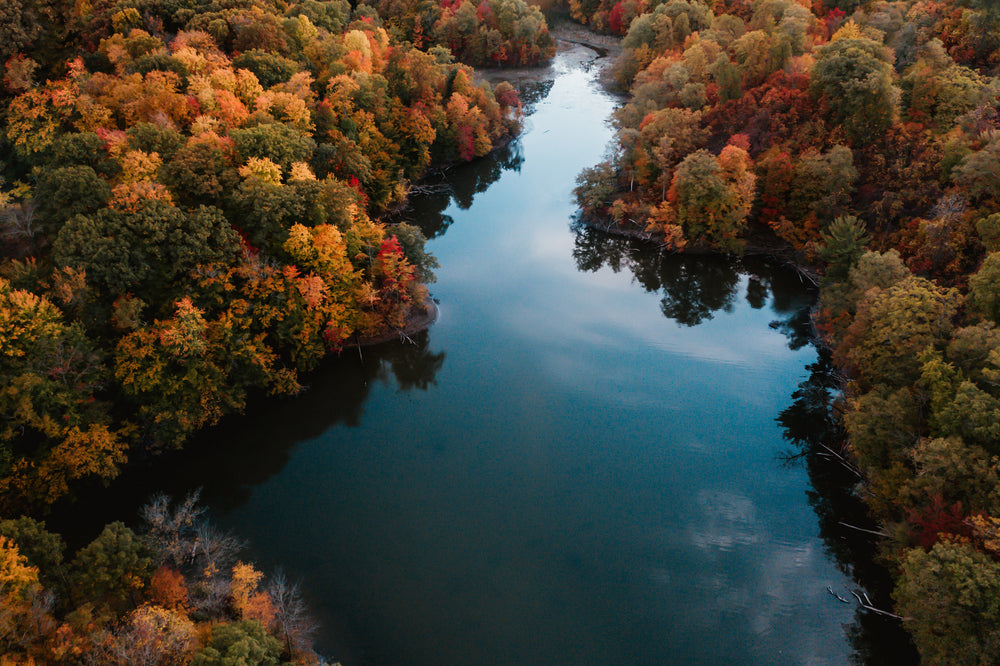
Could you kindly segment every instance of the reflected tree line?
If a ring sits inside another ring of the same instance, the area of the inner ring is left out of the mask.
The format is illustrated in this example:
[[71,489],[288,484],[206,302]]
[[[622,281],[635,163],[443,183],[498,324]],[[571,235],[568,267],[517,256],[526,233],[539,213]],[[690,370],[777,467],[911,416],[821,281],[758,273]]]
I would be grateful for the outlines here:
[[[445,361],[445,352],[431,352],[426,330],[405,341],[386,343],[363,349],[347,349],[326,361],[303,382],[306,390],[293,398],[281,399],[260,395],[250,401],[244,415],[226,420],[199,433],[183,451],[158,456],[155,469],[141,460],[107,487],[80,488],[74,501],[55,506],[47,521],[50,527],[63,534],[71,546],[85,544],[110,520],[134,521],[133,507],[147,503],[152,488],[178,498],[201,487],[203,502],[224,514],[248,501],[254,487],[282,471],[296,443],[311,440],[335,425],[358,426],[373,383],[394,382],[400,392],[429,389]],[[463,210],[470,208],[477,194],[484,192],[507,170],[519,171],[524,160],[521,142],[516,139],[484,158],[453,168],[442,169],[421,182],[408,207],[387,222],[410,222],[419,226],[428,239],[442,236],[454,220],[443,212],[453,203]],[[553,81],[520,85],[519,95],[528,111],[548,94]]]
[[[579,270],[593,272],[606,267],[615,272],[628,271],[644,290],[661,294],[660,309],[664,316],[683,326],[696,326],[714,317],[717,312],[730,312],[740,296],[755,310],[770,304],[778,318],[769,325],[787,336],[789,349],[799,349],[814,342],[811,313],[816,294],[796,273],[765,258],[733,258],[714,255],[692,256],[665,252],[645,241],[621,238],[577,223],[573,254]],[[827,350],[820,348],[817,360],[806,368],[810,374],[791,395],[791,404],[776,417],[792,449],[781,457],[791,464],[804,464],[811,482],[809,500],[818,517],[820,530],[827,552],[845,574],[855,581],[857,590],[865,590],[876,607],[890,609],[892,582],[878,555],[880,537],[864,530],[877,531],[855,489],[861,477],[838,454],[845,436],[835,409],[840,386]],[[911,664],[919,661],[914,646],[898,621],[858,608],[855,623],[847,629],[854,652],[852,661],[859,664]],[[854,605],[852,590],[834,590]],[[832,595],[830,603],[839,603]]]
[[416,188],[420,195],[411,199],[407,207],[390,219],[389,223],[404,222],[419,226],[427,239],[437,238],[443,235],[455,220],[445,212],[453,203],[464,211],[471,207],[477,194],[484,192],[507,170],[519,171],[524,160],[521,140],[515,140],[495,150],[486,158],[452,168],[444,169],[426,179]]
[[632,274],[635,281],[648,292],[661,293],[660,308],[664,316],[683,326],[696,326],[713,318],[716,312],[730,312],[741,294],[752,308],[760,309],[769,303],[778,318],[770,325],[786,335],[790,349],[798,349],[810,343],[813,337],[809,312],[816,296],[794,271],[783,269],[772,260],[760,257],[731,258],[719,255],[688,255],[666,252],[646,241],[617,237],[578,223],[573,226],[576,235],[573,256],[580,271],[594,272],[606,266],[616,273],[626,270]]
[[155,467],[140,461],[108,487],[82,489],[75,500],[55,508],[47,523],[65,536],[70,545],[87,543],[110,520],[134,521],[134,507],[147,503],[152,488],[178,498],[202,487],[202,500],[223,514],[242,505],[250,498],[254,488],[283,470],[296,444],[316,438],[334,425],[359,426],[371,388],[379,382],[394,383],[398,391],[425,390],[434,385],[445,360],[445,353],[430,350],[427,331],[412,336],[408,341],[384,343],[367,349],[346,349],[337,357],[331,358],[307,378],[305,391],[293,398],[282,399],[263,395],[254,397],[243,415],[225,419],[218,425],[201,432],[185,450],[157,457]]

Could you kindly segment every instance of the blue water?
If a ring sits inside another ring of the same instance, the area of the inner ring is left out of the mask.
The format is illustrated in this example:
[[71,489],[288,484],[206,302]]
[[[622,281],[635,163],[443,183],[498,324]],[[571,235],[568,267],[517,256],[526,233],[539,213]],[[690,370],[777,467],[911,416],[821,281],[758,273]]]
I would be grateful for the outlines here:
[[574,227],[571,190],[579,170],[600,160],[613,134],[606,122],[616,102],[601,90],[575,50],[558,55],[552,88],[541,87],[521,140],[490,160],[447,172],[457,194],[424,201],[409,214],[434,237],[427,246],[441,262],[432,292],[440,304],[440,319],[429,332],[409,342],[344,353],[311,379],[310,391],[296,400],[269,404],[208,434],[195,458],[160,478],[175,494],[201,484],[215,521],[248,539],[250,554],[266,571],[278,565],[301,583],[321,625],[317,645],[343,665],[843,664],[853,651],[845,628],[855,622],[855,609],[828,594],[827,585],[848,597],[852,582],[827,553],[810,500],[807,468],[783,460],[790,448],[777,421],[817,354],[804,340],[801,325],[813,297],[794,276],[751,261],[661,255],[654,249]]
[[594,76],[565,55],[556,64],[556,81],[530,117],[510,168],[464,209],[453,203],[443,212],[452,221],[428,246],[441,264],[433,291],[442,312],[417,359],[432,356],[436,370],[426,389],[401,390],[387,364],[364,381],[368,395],[352,426],[336,423],[294,443],[283,466],[218,518],[250,541],[266,564],[281,564],[303,582],[325,626],[320,646],[346,664],[704,664],[845,663],[850,652],[842,626],[853,621],[854,610],[830,597],[826,585],[843,590],[851,584],[824,553],[803,468],[781,464],[788,447],[775,420],[816,355],[809,345],[792,351],[786,330],[768,325],[808,307],[810,296],[786,276],[777,301],[772,278],[717,259],[654,258],[680,301],[680,311],[708,311],[701,324],[678,323],[662,313],[667,287],[647,291],[628,267],[580,271],[571,189],[578,171],[600,160],[612,135],[606,121],[615,103],[594,83]]

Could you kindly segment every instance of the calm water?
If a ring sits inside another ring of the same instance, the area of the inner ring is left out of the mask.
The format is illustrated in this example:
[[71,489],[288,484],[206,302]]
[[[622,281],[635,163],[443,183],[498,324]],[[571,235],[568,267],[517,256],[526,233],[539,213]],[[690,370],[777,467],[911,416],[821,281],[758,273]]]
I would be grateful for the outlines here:
[[428,246],[441,263],[432,292],[440,302],[441,320],[412,344],[391,344],[337,358],[313,379],[309,393],[295,400],[268,404],[209,433],[197,451],[158,469],[156,479],[131,477],[116,497],[163,488],[176,493],[202,484],[215,521],[250,540],[252,556],[267,569],[279,565],[301,580],[323,626],[318,646],[346,665],[609,664],[842,664],[868,643],[870,618],[859,624],[854,606],[837,602],[826,586],[848,597],[858,575],[841,536],[820,531],[831,523],[830,499],[812,488],[824,473],[786,457],[797,450],[787,438],[821,426],[826,412],[810,408],[810,394],[823,393],[821,364],[805,336],[810,294],[795,276],[762,263],[661,255],[653,249],[574,227],[571,191],[578,171],[600,160],[612,135],[605,122],[615,105],[573,56],[557,58],[554,82],[528,91],[537,98],[523,138],[489,161],[447,173],[455,195],[428,198],[409,214],[433,237]]

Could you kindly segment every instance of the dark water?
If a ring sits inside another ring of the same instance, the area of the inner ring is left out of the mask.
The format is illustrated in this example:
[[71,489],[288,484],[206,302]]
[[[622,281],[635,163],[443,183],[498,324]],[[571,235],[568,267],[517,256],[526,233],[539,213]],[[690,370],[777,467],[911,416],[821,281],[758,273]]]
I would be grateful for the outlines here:
[[441,320],[412,344],[390,344],[335,359],[313,378],[309,392],[295,400],[268,404],[209,433],[191,453],[120,484],[117,506],[136,506],[127,495],[162,489],[179,494],[201,484],[215,521],[250,540],[250,555],[267,570],[279,565],[302,583],[322,625],[318,647],[346,665],[606,664],[825,664],[906,662],[909,654],[877,639],[892,630],[834,598],[881,576],[877,568],[854,567],[852,558],[871,555],[871,544],[837,528],[844,511],[856,511],[842,478],[814,458],[788,459],[829,428],[825,363],[808,343],[808,309],[814,298],[795,274],[761,262],[662,255],[653,248],[573,227],[571,191],[577,172],[600,159],[612,134],[605,122],[614,105],[571,56],[557,59],[555,83],[534,89],[539,97],[523,138],[491,160],[446,174],[455,194],[426,198],[408,215],[426,229],[441,266],[432,292],[440,302]]

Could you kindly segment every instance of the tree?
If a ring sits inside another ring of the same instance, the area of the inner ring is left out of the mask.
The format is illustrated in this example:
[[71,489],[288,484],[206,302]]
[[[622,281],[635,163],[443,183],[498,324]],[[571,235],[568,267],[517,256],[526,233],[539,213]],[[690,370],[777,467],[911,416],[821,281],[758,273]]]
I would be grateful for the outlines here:
[[38,213],[50,237],[54,239],[65,222],[75,215],[91,215],[107,203],[111,191],[108,183],[97,175],[93,168],[84,164],[43,170],[39,178],[34,197],[38,203]]
[[130,613],[122,625],[113,631],[106,642],[98,648],[92,656],[106,663],[124,666],[170,666],[186,662],[196,644],[197,633],[194,623],[181,613],[154,605],[144,604]]
[[311,654],[312,635],[317,627],[310,615],[298,585],[288,581],[282,572],[278,571],[273,577],[268,587],[268,594],[273,604],[277,629],[284,642],[285,652],[294,657]]
[[[251,49],[233,58],[232,65],[234,69],[241,68],[249,70],[255,75],[262,86],[267,89],[277,84],[288,81],[301,67],[297,62],[260,49]],[[331,7],[337,4],[330,2]]]
[[0,534],[0,647],[6,655],[14,655],[27,649],[36,641],[54,628],[54,622],[49,614],[53,604],[52,596],[44,592],[38,581],[38,569],[30,565],[20,553],[17,543]]
[[209,131],[198,136],[189,138],[186,144],[177,150],[171,159],[164,164],[163,171],[164,182],[170,189],[176,201],[192,207],[200,205],[223,204],[229,192],[233,190],[238,182],[238,175],[234,163],[234,149],[231,141],[220,138]]
[[731,252],[740,252],[743,244],[741,236],[753,200],[755,177],[748,167],[749,158],[744,150],[729,145],[717,159],[705,150],[698,150],[684,159],[675,172],[668,197],[676,213],[676,222],[682,226],[687,238]]
[[233,130],[230,134],[236,149],[238,163],[244,164],[251,158],[267,158],[281,166],[284,172],[290,170],[292,162],[306,162],[310,159],[315,143],[307,134],[281,123],[270,123],[242,129]]
[[848,361],[868,386],[883,382],[896,387],[908,386],[915,382],[921,371],[919,356],[926,348],[941,348],[948,339],[953,327],[952,321],[961,302],[961,295],[954,289],[944,289],[925,279],[910,276],[885,290],[870,290],[859,305],[857,314],[835,356],[842,362]]
[[426,251],[425,246],[427,240],[419,226],[404,223],[400,223],[392,226],[392,233],[398,240],[408,263],[414,267],[417,280],[424,284],[432,284],[436,279],[432,269],[439,267],[439,263],[433,254]]
[[110,421],[104,403],[94,398],[108,378],[100,354],[79,324],[65,324],[60,311],[47,299],[25,291],[12,289],[9,283],[0,278],[0,413],[4,416],[0,430],[0,493],[8,503],[51,502],[66,493],[72,480],[90,476],[102,479],[114,478],[124,457],[125,442],[106,424]]
[[1000,138],[994,137],[981,150],[968,154],[955,170],[953,178],[957,184],[965,188],[974,199],[982,201],[987,200],[995,202],[1000,201],[1000,185],[996,176],[996,165],[1000,160]]
[[876,140],[892,123],[895,116],[898,93],[893,84],[892,53],[885,47],[870,39],[859,37],[837,39],[817,49],[817,60],[811,72],[813,90],[821,99],[835,121],[842,123],[851,139],[862,144]]
[[985,665],[995,663],[1000,651],[1000,563],[966,543],[939,541],[927,553],[922,549],[910,549],[903,558],[901,575],[894,593],[900,612],[909,618],[907,626],[923,658],[932,663],[946,665]]
[[52,589],[63,586],[65,574],[63,563],[63,556],[65,545],[60,535],[45,530],[45,523],[25,516],[19,518],[0,521],[0,535],[4,536],[17,545],[27,564],[37,568],[39,572],[39,580],[48,588]]
[[277,385],[284,379],[282,373],[275,371],[276,359],[272,350],[263,343],[262,336],[249,334],[245,322],[226,316],[211,321],[187,296],[176,302],[174,315],[168,319],[155,321],[152,326],[128,334],[118,342],[114,372],[126,396],[139,403],[138,416],[152,447],[179,447],[191,433],[205,425],[216,423],[222,415],[243,408],[248,386],[255,385],[281,390]]
[[995,322],[1000,324],[1000,252],[990,252],[978,270],[969,279],[968,305],[971,310]]
[[101,288],[106,295],[115,296],[128,292],[147,295],[168,292],[171,284],[199,264],[230,264],[236,256],[239,246],[239,238],[218,209],[203,206],[188,212],[160,200],[149,200],[140,203],[135,211],[103,209],[91,216],[78,215],[70,219],[61,230],[53,248],[53,256],[59,264],[85,271],[90,283]]
[[959,503],[973,513],[983,511],[993,514],[1000,510],[1000,470],[997,457],[991,457],[982,447],[967,444],[958,437],[922,439],[910,452],[914,467],[914,475],[906,482],[904,503],[911,506],[921,506],[930,503],[934,497],[940,497],[942,502],[947,505]]
[[928,425],[932,434],[936,436],[959,436],[969,443],[981,445],[997,454],[996,442],[1000,439],[1000,400],[967,379],[936,352],[926,351],[920,356],[923,363],[919,385],[929,393],[930,410]]
[[836,145],[824,154],[814,150],[808,150],[800,156],[794,167],[788,206],[794,218],[802,219],[808,217],[828,223],[844,210],[845,205],[849,203],[858,174],[853,164],[853,156],[851,150],[844,146]]
[[852,268],[860,259],[868,240],[864,223],[854,216],[843,216],[835,219],[828,230],[821,236],[823,243],[819,251],[819,255],[826,263],[826,271],[823,281],[824,286],[830,286],[841,283],[846,282]]
[[140,593],[147,585],[153,570],[150,551],[132,531],[121,522],[115,522],[106,526],[99,536],[78,552],[72,563],[71,588],[78,603],[89,601],[107,608],[117,617],[138,605]]
[[260,622],[252,620],[244,620],[237,622],[220,624],[213,627],[207,645],[203,649],[192,656],[191,662],[192,666],[249,666],[253,664],[264,666],[278,666],[282,648],[281,643],[276,639],[268,634]]
[[251,565],[238,562],[232,569],[231,595],[234,608],[242,619],[259,621],[264,626],[269,628],[275,620],[275,611],[269,594],[259,588],[263,575]]

